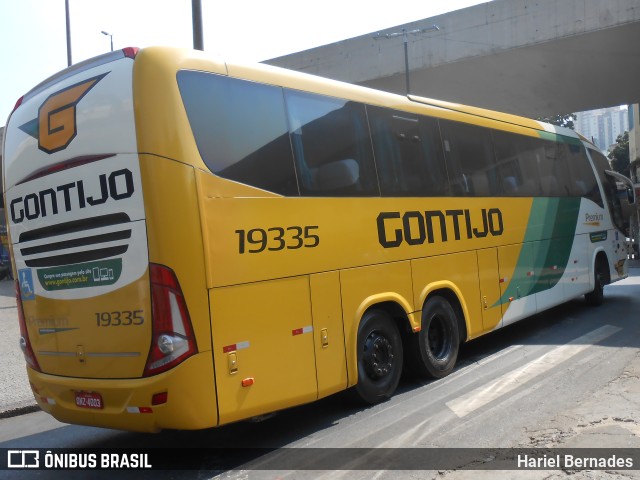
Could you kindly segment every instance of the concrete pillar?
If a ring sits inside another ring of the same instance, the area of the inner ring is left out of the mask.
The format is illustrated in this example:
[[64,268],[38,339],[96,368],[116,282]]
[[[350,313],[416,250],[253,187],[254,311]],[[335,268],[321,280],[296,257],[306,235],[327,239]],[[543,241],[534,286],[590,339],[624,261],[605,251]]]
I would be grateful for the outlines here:
[[[640,199],[640,108],[638,104],[629,105],[629,144],[630,166],[630,175],[636,186],[636,196]],[[631,233],[630,231],[633,249],[632,255],[637,259],[640,252],[640,204],[637,209],[636,215],[632,216],[631,223]]]

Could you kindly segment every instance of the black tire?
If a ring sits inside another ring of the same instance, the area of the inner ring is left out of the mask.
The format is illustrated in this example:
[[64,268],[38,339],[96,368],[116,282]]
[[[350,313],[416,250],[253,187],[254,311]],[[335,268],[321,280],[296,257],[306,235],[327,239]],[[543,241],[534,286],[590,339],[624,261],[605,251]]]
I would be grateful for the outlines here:
[[406,351],[407,363],[406,367],[413,373],[422,378],[441,378],[447,376],[453,369],[456,362],[460,344],[457,314],[449,302],[443,296],[433,296],[425,303],[422,314],[421,332],[413,335],[408,339]]
[[608,273],[606,270],[608,267],[607,263],[601,259],[597,259],[595,266],[595,271],[594,275],[595,277],[594,290],[584,295],[587,303],[592,306],[601,306],[604,300],[604,287],[608,282]]
[[357,341],[357,353],[358,381],[353,390],[358,399],[368,404],[375,404],[388,399],[392,396],[396,389],[402,373],[403,359],[403,348],[401,338],[395,323],[389,314],[382,310],[374,309],[365,313],[359,325]]

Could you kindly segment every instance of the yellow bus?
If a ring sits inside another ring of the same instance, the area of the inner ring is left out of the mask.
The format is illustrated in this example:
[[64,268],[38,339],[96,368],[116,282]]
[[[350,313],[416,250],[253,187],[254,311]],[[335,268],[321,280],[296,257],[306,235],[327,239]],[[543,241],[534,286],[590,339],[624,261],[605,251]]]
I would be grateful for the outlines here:
[[263,65],[248,66],[213,60],[200,52],[156,47],[120,50],[76,65],[44,81],[19,100],[8,121],[4,146],[4,192],[23,348],[33,393],[41,408],[63,422],[139,431],[210,428],[305,403],[348,389],[371,405],[393,395],[403,369],[419,376],[440,378],[453,371],[460,344],[583,294],[594,305],[602,302],[604,285],[626,277],[625,211],[634,198],[625,194],[627,179],[612,172],[603,155],[573,131],[506,114],[413,96],[400,96]]

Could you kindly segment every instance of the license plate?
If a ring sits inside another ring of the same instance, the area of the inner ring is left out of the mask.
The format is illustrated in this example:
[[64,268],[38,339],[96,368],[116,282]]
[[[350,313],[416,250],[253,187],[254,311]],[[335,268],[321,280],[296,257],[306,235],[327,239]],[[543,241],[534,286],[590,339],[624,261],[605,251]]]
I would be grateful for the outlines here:
[[97,392],[92,392],[77,391],[75,394],[75,402],[77,406],[81,408],[102,409],[103,407],[103,400],[101,395]]

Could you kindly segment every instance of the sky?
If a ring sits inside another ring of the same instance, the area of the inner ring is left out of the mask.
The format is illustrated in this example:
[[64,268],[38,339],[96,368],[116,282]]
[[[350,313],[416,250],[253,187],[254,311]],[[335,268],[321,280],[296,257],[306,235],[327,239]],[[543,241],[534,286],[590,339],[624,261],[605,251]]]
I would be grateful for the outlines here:
[[[297,0],[202,0],[204,51],[223,60],[261,61],[449,12],[484,2],[476,0],[321,0],[314,2]],[[112,34],[114,49],[158,45],[188,48],[193,47],[191,0],[69,0],[72,58],[73,64],[110,51],[110,38],[101,31]],[[0,117],[0,126],[4,125],[17,100],[34,86],[67,66],[65,0],[0,0]]]

